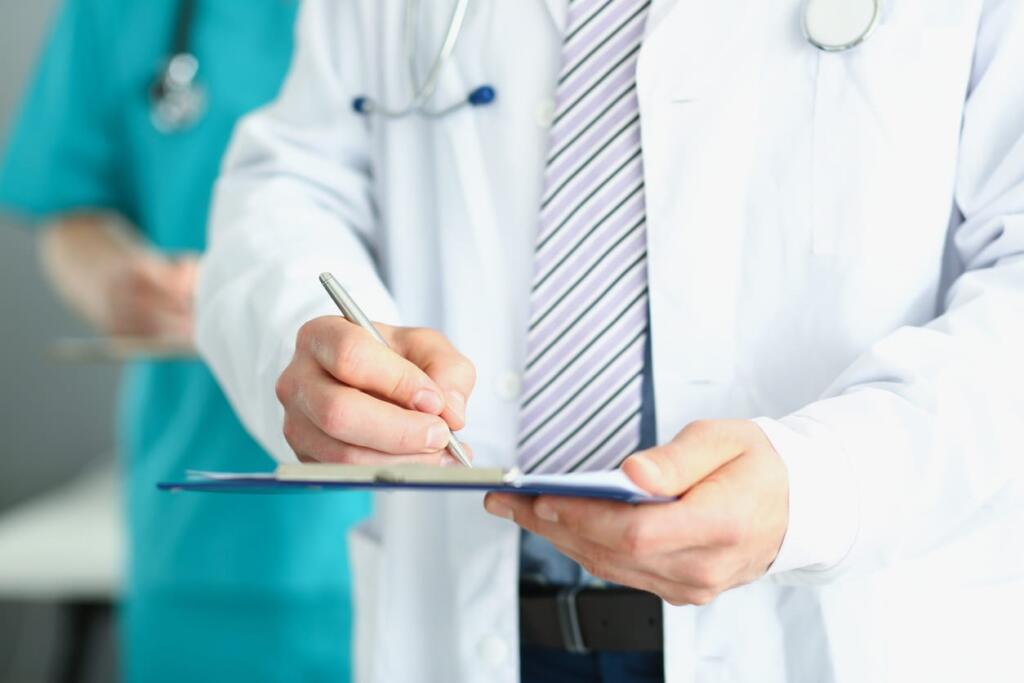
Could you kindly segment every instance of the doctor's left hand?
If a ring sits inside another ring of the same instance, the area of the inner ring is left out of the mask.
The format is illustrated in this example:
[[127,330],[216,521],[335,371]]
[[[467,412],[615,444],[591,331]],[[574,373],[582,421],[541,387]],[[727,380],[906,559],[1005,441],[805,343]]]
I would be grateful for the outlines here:
[[760,578],[778,554],[788,523],[788,479],[785,465],[759,427],[747,420],[713,420],[690,423],[671,443],[632,455],[622,467],[634,482],[652,494],[682,497],[669,504],[631,505],[615,502],[545,496],[534,498],[505,494],[489,494],[485,502],[486,509],[550,540],[562,552],[598,578],[653,593],[672,604],[705,604],[722,592]]

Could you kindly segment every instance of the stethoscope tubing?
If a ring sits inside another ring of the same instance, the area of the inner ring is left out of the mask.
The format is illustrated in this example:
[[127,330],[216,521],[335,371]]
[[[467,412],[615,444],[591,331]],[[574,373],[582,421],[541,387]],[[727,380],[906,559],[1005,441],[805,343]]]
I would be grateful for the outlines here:
[[[413,92],[409,104],[401,108],[389,108],[370,96],[362,95],[353,99],[353,107],[357,113],[367,116],[376,115],[386,118],[397,119],[415,114],[432,119],[442,118],[467,106],[477,106],[489,104],[496,98],[493,86],[484,85],[472,90],[464,100],[436,109],[428,108],[427,103],[435,93],[443,66],[453,55],[463,30],[470,0],[457,0],[451,14],[442,44],[428,70],[425,78],[421,83],[415,64],[415,56],[420,32],[416,28],[416,21],[419,10],[419,0],[406,0],[404,7],[403,32],[403,43]],[[883,0],[859,0],[872,3],[872,12],[868,25],[851,40],[841,43],[830,43],[815,35],[809,23],[812,3],[821,0],[805,0],[801,27],[805,38],[810,45],[825,52],[835,53],[848,51],[858,47],[870,38],[880,22]],[[830,0],[836,3],[843,0]]]
[[471,97],[440,109],[431,110],[425,105],[436,91],[442,68],[454,53],[463,29],[470,0],[457,0],[450,15],[446,32],[440,48],[421,84],[415,64],[415,55],[418,45],[418,32],[415,25],[415,20],[419,12],[419,0],[406,0],[404,8],[403,33],[403,41],[406,61],[413,90],[411,101],[406,107],[398,109],[387,108],[372,98],[364,96],[356,99],[355,104],[357,112],[365,114],[374,114],[389,118],[402,118],[416,113],[428,118],[441,118],[473,103]]
[[206,91],[195,79],[199,69],[199,61],[192,49],[191,34],[195,19],[197,0],[179,0],[170,52],[149,88],[150,116],[153,125],[158,131],[168,134],[184,131],[197,123],[203,116],[206,106]]

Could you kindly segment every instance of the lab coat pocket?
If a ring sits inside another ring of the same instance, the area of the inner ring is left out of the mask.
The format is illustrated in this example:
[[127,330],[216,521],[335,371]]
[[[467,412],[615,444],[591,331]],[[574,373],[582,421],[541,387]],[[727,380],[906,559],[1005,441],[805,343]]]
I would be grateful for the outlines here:
[[964,55],[958,48],[960,28],[904,20],[880,25],[873,36],[862,45],[844,53],[819,53],[814,98],[810,208],[813,254],[866,258],[877,248],[896,253],[917,243],[922,217],[916,214],[918,196],[933,191],[943,168],[940,141],[948,140],[955,131],[945,113],[957,109],[952,99],[963,94],[956,84],[959,64]]
[[373,649],[378,628],[378,606],[377,602],[379,569],[381,562],[382,550],[380,538],[372,518],[352,528],[348,535],[348,546],[353,588],[353,613],[354,621],[352,650],[353,666],[353,680],[357,683],[373,681]]

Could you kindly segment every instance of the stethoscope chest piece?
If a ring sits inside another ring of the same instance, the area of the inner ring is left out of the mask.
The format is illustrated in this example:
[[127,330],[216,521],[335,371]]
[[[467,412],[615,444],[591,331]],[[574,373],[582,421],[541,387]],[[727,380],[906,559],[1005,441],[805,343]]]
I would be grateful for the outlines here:
[[833,52],[849,50],[863,43],[874,31],[880,19],[882,0],[807,0],[804,15],[804,31],[810,43],[821,50]]
[[197,80],[198,62],[195,56],[189,53],[179,53],[173,55],[150,88],[150,108],[152,123],[157,130],[164,133],[172,133],[186,130],[195,124],[206,111],[206,91]]

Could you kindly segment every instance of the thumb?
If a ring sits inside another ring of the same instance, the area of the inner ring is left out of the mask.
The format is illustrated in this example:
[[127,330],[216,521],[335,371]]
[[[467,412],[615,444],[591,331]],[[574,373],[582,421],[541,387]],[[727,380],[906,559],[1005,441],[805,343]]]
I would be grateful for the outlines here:
[[668,444],[636,453],[628,458],[623,464],[622,469],[632,481],[645,490],[655,495],[670,496],[681,495],[724,465],[743,454],[754,441],[756,435],[751,429],[758,430],[755,424],[746,420],[701,420],[689,424]]

